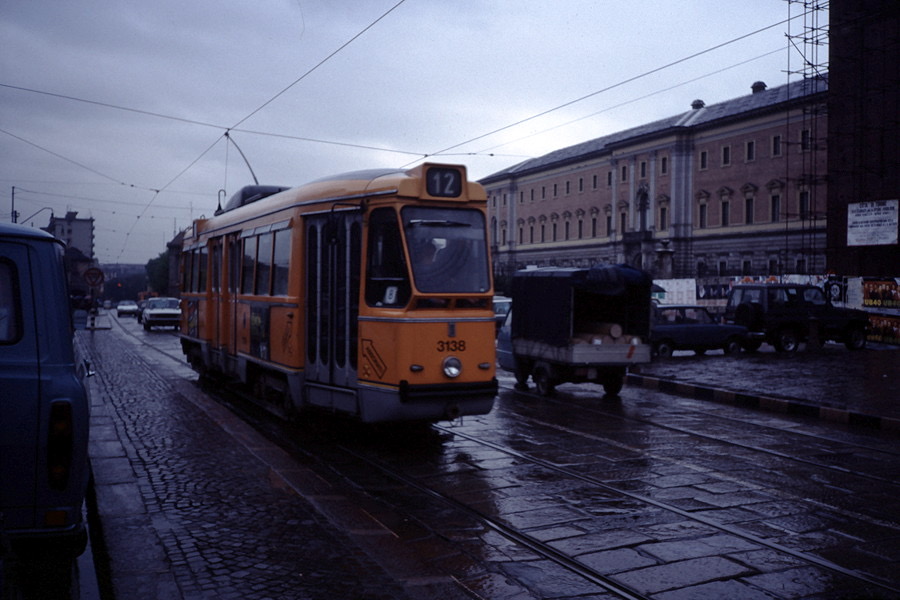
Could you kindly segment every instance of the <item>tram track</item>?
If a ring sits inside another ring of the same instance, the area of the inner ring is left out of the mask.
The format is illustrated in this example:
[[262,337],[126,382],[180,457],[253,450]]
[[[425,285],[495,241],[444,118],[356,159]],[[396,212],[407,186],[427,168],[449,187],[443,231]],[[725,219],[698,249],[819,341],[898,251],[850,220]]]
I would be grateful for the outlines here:
[[[900,481],[892,477],[886,477],[819,461],[757,445],[739,442],[734,439],[677,426],[654,419],[617,414],[585,404],[579,404],[579,410],[588,412],[619,421],[646,425],[698,438],[763,454],[785,460],[834,472],[843,476],[847,475],[900,487]],[[741,427],[774,432],[779,436],[788,436],[797,440],[815,440],[819,443],[827,444],[834,443],[831,439],[792,429],[777,428],[751,421],[716,415],[716,419],[729,421]],[[895,451],[888,447],[877,447],[849,442],[840,442],[841,446],[857,449],[891,458],[900,457],[900,451]],[[516,394],[521,394],[563,407],[568,405],[566,401],[543,397],[529,392],[515,391]],[[679,407],[679,411],[690,412],[707,417],[708,414]]]
[[[340,475],[352,481],[353,475],[347,471],[347,457],[365,466],[364,471],[376,470],[380,474],[417,493],[463,513],[511,541],[550,561],[619,598],[632,599],[650,599],[647,595],[590,566],[578,558],[511,525],[502,518],[486,514],[470,504],[428,483],[425,478],[411,474],[402,467],[379,458],[369,448],[339,443],[330,444],[327,449],[299,446],[293,438],[282,431],[275,414],[265,410],[266,418],[276,419],[267,425],[229,401],[229,409],[240,412],[242,417],[285,449],[319,461],[331,471],[335,464],[341,464]],[[430,428],[446,436],[453,436],[540,468],[591,486],[607,494],[611,494],[677,515],[681,519],[697,523],[758,546],[790,557],[807,565],[845,577],[864,586],[900,595],[900,589],[859,571],[844,567],[826,559],[774,542],[735,527],[645,495],[616,486],[592,477],[464,431],[459,427],[434,424]],[[250,398],[243,396],[242,401],[251,403],[257,408],[264,408]],[[343,458],[327,457],[336,450],[342,454]]]
[[[571,554],[511,524],[503,515],[488,514],[453,493],[432,484],[429,477],[408,468],[402,460],[392,461],[379,455],[377,444],[374,449],[365,443],[348,443],[345,438],[310,444],[308,439],[298,442],[293,426],[285,424],[279,416],[244,394],[236,401],[230,388],[226,397],[218,392],[212,395],[279,446],[295,455],[318,464],[317,468],[343,478],[368,494],[365,483],[354,482],[354,468],[361,472],[376,472],[410,491],[475,519],[486,528],[617,597],[639,599],[651,597],[617,579],[615,574],[604,573]],[[478,427],[472,433],[464,426],[431,425],[431,430],[445,437],[453,437],[491,452],[505,455],[516,461],[592,487],[599,491],[671,513],[686,521],[692,521],[755,545],[789,557],[804,564],[847,578],[869,589],[900,596],[900,589],[864,572],[845,567],[821,557],[794,549],[752,533],[636,491],[627,489],[530,454],[478,434]],[[726,444],[728,440],[644,418],[627,417],[596,409],[596,415],[691,436],[711,442]],[[522,414],[509,415],[505,418],[527,420],[530,424],[554,428],[558,433],[585,438],[591,434]],[[739,443],[733,445],[747,451],[764,452],[779,459],[797,460],[786,453]],[[854,474],[846,469],[803,459],[800,464],[844,474]],[[595,436],[595,442],[613,443],[634,451],[647,452],[613,440]],[[870,480],[895,485],[894,481],[872,475]],[[176,358],[172,353],[147,344],[170,358]],[[124,331],[140,342],[142,338],[122,327]],[[780,434],[792,434],[796,432],[775,429]]]

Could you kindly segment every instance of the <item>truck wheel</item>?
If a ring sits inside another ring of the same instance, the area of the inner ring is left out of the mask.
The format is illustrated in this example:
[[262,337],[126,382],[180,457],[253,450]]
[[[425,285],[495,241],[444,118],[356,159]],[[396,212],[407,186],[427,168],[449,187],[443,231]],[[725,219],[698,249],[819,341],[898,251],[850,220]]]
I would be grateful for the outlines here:
[[537,391],[539,395],[547,397],[552,395],[555,389],[555,383],[553,382],[548,368],[544,366],[538,366],[535,370],[533,376]]
[[624,385],[625,374],[616,374],[614,375],[609,375],[604,379],[603,384],[604,391],[607,396],[614,397],[618,396]]
[[516,381],[516,389],[526,391],[528,390],[528,379],[530,375],[530,369],[525,365],[521,365],[517,364],[514,373]]
[[775,341],[775,346],[777,351],[785,353],[791,353],[796,352],[799,346],[799,337],[794,329],[790,328],[785,328],[778,331]]
[[850,350],[860,350],[864,348],[866,344],[866,336],[865,329],[860,326],[850,326],[846,333],[844,342],[846,347]]

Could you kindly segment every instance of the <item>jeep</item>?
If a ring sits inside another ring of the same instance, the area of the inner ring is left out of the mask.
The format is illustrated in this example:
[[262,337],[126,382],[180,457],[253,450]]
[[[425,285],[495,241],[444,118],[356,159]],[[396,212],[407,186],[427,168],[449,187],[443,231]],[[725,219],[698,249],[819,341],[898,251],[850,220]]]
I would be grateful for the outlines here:
[[764,341],[773,346],[778,352],[795,352],[803,341],[811,345],[820,345],[829,340],[841,342],[850,350],[858,350],[865,347],[868,322],[867,314],[863,311],[836,307],[829,302],[822,289],[812,285],[794,284],[741,284],[733,286],[729,293],[724,317],[726,322],[744,325],[750,331],[743,347],[748,351],[756,351]]

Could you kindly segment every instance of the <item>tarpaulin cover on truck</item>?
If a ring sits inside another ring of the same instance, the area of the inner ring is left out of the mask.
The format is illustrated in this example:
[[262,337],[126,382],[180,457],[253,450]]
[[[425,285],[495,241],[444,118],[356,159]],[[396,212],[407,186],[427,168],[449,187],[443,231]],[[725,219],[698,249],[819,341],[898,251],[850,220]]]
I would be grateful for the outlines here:
[[626,265],[597,265],[588,269],[546,268],[517,271],[512,282],[513,311],[512,324],[512,339],[523,337],[558,346],[567,345],[573,335],[586,322],[618,323],[627,334],[644,338],[649,335],[652,278],[648,273]]

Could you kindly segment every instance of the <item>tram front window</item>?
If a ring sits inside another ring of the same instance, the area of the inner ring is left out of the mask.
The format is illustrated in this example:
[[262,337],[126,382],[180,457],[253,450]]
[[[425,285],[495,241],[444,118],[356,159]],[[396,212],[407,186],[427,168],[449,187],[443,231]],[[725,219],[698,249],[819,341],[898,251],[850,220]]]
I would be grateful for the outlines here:
[[483,213],[473,209],[406,206],[402,211],[402,219],[408,245],[415,286],[421,293],[486,293],[490,288],[490,281],[484,218]]

